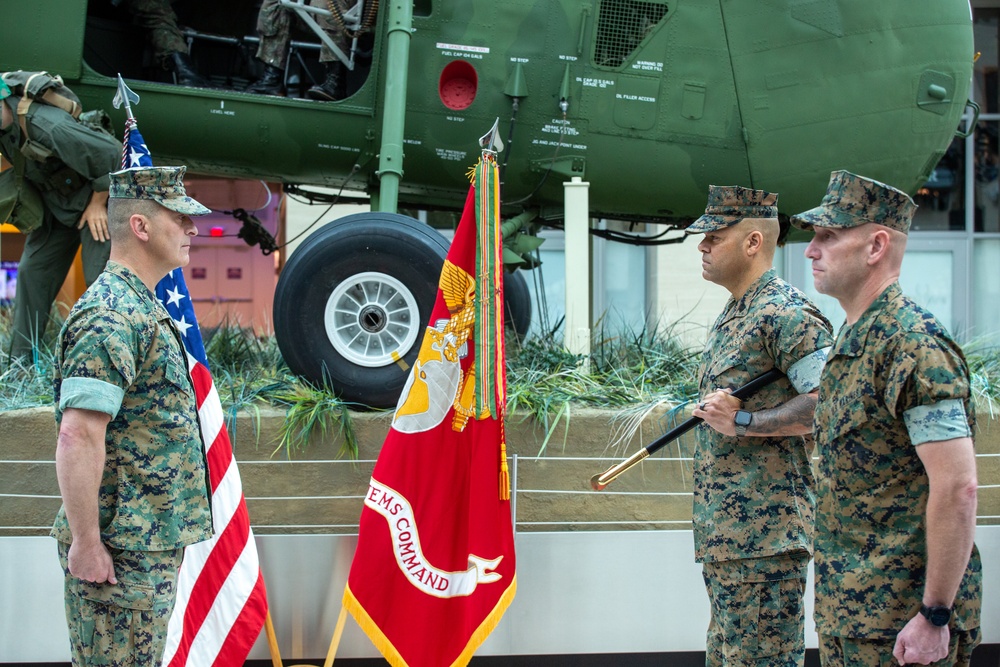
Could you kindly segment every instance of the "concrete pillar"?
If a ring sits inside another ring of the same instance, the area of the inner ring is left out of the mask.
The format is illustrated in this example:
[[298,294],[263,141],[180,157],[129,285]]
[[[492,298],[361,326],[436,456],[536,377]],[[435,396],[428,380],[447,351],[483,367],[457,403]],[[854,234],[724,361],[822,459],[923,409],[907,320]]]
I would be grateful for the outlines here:
[[565,218],[564,228],[565,240],[565,285],[566,311],[564,345],[573,354],[584,355],[588,362],[591,349],[592,303],[592,247],[590,234],[589,195],[589,182],[582,181],[581,177],[574,177],[564,184]]

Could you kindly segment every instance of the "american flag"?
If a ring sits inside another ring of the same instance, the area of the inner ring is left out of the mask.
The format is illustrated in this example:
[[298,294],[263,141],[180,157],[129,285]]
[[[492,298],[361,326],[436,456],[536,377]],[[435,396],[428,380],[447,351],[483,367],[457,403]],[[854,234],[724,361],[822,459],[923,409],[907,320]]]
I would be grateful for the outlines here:
[[[263,628],[268,607],[265,587],[237,467],[225,424],[223,408],[209,371],[204,345],[182,270],[177,268],[157,284],[156,293],[179,329],[187,352],[189,371],[194,385],[212,492],[212,510],[215,533],[212,539],[186,547],[177,583],[177,599],[168,627],[168,634],[162,665],[172,667],[190,666],[195,667],[242,665]],[[122,168],[152,167],[152,159],[133,117],[126,121]]]

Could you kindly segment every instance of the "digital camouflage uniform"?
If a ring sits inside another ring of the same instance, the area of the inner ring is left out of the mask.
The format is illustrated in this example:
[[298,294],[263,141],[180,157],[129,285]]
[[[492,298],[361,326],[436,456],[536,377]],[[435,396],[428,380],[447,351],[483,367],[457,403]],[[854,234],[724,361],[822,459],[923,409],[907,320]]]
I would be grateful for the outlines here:
[[[696,560],[701,563],[713,613],[707,639],[707,666],[766,666],[801,665],[805,655],[803,595],[812,542],[814,483],[810,462],[811,440],[801,437],[740,437],[724,435],[703,424],[696,431],[693,520]],[[745,401],[744,408],[752,412],[777,407],[795,396],[815,390],[831,338],[829,321],[799,291],[779,278],[773,269],[764,273],[739,299],[730,298],[709,334],[700,366],[699,391],[701,397],[719,388],[735,389],[776,366],[787,375]],[[713,231],[744,217],[775,217],[776,195],[747,189],[712,187],[706,214],[687,230],[691,232]]]
[[[902,294],[897,282],[886,289],[855,324],[842,328],[822,376],[815,434],[820,454],[820,475],[816,546],[816,622],[819,633],[841,637],[880,639],[890,642],[921,607],[926,563],[926,527],[924,510],[928,494],[928,480],[915,446],[921,443],[970,436],[974,422],[967,365],[961,350],[934,317]],[[981,563],[975,547],[956,600],[951,630],[966,631],[979,627],[981,592]]]
[[[816,598],[815,616],[823,665],[897,665],[891,654],[897,635],[921,607],[926,573],[926,506],[929,492],[928,479],[915,447],[921,444],[971,436],[975,425],[968,368],[962,351],[933,315],[903,295],[897,282],[886,288],[853,325],[842,327],[822,374],[814,431],[820,461],[815,546]],[[793,217],[796,226],[847,228],[870,222],[906,233],[916,206],[906,194],[879,182],[842,171],[834,172],[821,206]],[[975,545],[955,601],[951,624],[951,656],[933,665],[969,665],[972,649],[980,642],[981,562]]]
[[[51,534],[59,541],[60,558],[64,568],[66,607],[74,664],[101,665],[148,665],[158,667],[176,594],[174,586],[184,547],[212,536],[210,493],[195,397],[180,333],[161,303],[130,269],[112,261],[76,304],[61,330],[56,360],[54,382],[57,423],[67,407],[108,413],[112,418],[107,428],[105,467],[99,493],[99,521],[102,542],[111,552],[118,584],[93,584],[70,575],[66,559],[72,536],[64,508],[57,515]],[[123,188],[113,181],[110,195],[166,201],[161,195],[166,191],[181,206],[204,208],[170,185],[184,174],[182,168],[130,170],[138,174]]]
[[[80,247],[85,281],[90,285],[102,271],[110,253],[110,242],[96,242],[87,226],[76,228],[93,193],[107,191],[109,187],[108,172],[117,168],[121,160],[122,144],[111,136],[87,127],[59,108],[36,102],[30,105],[26,121],[30,138],[53,154],[42,162],[25,158],[24,179],[37,188],[45,208],[43,224],[27,236],[23,253],[19,263],[10,354],[16,358],[31,358],[33,343],[39,341],[47,328],[50,309]],[[16,119],[0,136],[0,152],[7,156],[20,152],[21,130]],[[11,96],[0,102],[8,105],[15,117],[19,98]]]
[[187,54],[189,50],[187,42],[178,26],[176,15],[169,0],[129,0],[129,9],[134,17],[136,23],[144,29],[153,48],[153,56],[156,61],[162,63],[171,54],[176,52]]
[[[264,0],[258,14],[257,29],[260,41],[256,57],[266,64],[281,69],[286,66],[291,38],[291,27],[294,16],[293,12],[282,7],[277,0]],[[329,17],[315,14],[310,14],[326,33],[337,47],[346,53],[349,47],[346,35],[339,25]],[[331,62],[337,59],[333,52],[321,41],[319,62]],[[345,0],[333,0],[342,13],[348,8]],[[322,0],[313,0],[312,5],[327,8],[326,2]]]

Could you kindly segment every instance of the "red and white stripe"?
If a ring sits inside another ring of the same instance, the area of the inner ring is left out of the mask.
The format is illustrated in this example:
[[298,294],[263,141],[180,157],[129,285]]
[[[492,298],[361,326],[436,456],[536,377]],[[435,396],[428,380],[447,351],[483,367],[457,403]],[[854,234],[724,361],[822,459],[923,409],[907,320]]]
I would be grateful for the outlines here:
[[211,539],[186,548],[177,584],[178,591],[176,604],[169,622],[167,641],[162,664],[166,667],[190,666],[195,667],[242,665],[259,635],[267,613],[266,592],[244,498],[239,474],[226,428],[221,402],[208,369],[188,354],[189,369],[195,388],[212,492],[212,510],[215,533]]

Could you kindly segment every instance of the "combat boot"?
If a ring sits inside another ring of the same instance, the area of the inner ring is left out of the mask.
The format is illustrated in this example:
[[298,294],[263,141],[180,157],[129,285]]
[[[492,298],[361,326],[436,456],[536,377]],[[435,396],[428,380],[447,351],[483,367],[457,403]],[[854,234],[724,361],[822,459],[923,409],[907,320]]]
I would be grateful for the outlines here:
[[187,54],[180,52],[172,52],[166,61],[167,69],[173,71],[176,76],[178,85],[193,87],[210,87],[210,83],[198,73],[194,65]]
[[284,73],[282,69],[265,63],[263,75],[255,82],[249,85],[244,92],[259,94],[272,95],[283,95],[283,78]]
[[320,84],[315,85],[308,89],[307,96],[312,99],[323,101],[334,101],[344,97],[341,84],[341,64],[338,62],[326,63],[326,79]]

